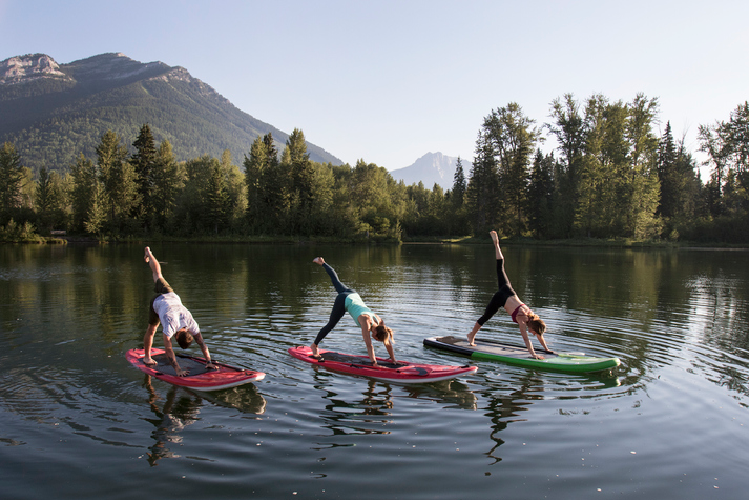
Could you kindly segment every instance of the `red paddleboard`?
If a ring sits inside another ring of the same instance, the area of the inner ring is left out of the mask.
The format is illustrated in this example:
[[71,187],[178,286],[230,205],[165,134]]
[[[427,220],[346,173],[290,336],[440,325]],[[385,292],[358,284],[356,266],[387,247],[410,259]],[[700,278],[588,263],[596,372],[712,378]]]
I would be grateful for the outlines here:
[[181,368],[189,372],[188,376],[180,377],[176,375],[174,369],[167,361],[165,351],[157,348],[151,348],[151,358],[159,364],[152,366],[148,366],[143,363],[144,349],[130,349],[125,356],[127,360],[143,372],[160,380],[179,386],[202,391],[213,391],[236,386],[263,379],[266,374],[215,362],[211,363],[218,369],[213,370],[207,369],[205,359],[189,356],[180,355],[177,360]]
[[461,375],[472,374],[478,370],[476,366],[435,365],[414,363],[401,361],[395,364],[388,359],[376,358],[379,366],[373,366],[368,356],[358,356],[339,353],[318,348],[320,358],[313,358],[310,346],[296,346],[288,349],[289,354],[295,358],[345,374],[367,377],[385,381],[404,383],[425,383],[451,379]]

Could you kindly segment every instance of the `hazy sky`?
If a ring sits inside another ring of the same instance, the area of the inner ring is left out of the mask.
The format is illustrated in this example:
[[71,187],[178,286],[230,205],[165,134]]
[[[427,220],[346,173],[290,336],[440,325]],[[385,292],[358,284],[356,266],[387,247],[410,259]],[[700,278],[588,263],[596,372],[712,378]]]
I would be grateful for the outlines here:
[[[0,0],[0,60],[30,53],[46,53],[62,64],[107,52],[120,52],[140,62],[158,61],[185,68],[245,112],[288,133],[300,127],[308,140],[350,164],[362,159],[392,169],[407,166],[429,151],[472,160],[477,133],[484,117],[494,109],[516,101],[539,126],[549,120],[549,103],[569,92],[582,101],[597,92],[612,100],[630,101],[640,92],[660,100],[660,131],[669,120],[676,139],[686,136],[688,144],[697,148],[698,125],[729,119],[731,111],[750,94],[749,39],[750,8],[748,0],[626,0],[364,1],[232,1],[152,1]],[[554,147],[554,138],[548,137],[544,150]]]

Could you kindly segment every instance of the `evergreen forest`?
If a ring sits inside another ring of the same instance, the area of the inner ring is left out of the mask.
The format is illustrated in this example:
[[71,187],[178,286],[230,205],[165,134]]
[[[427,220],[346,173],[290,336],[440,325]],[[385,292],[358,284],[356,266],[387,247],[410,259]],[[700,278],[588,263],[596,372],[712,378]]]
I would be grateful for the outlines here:
[[[537,125],[516,102],[492,110],[482,119],[469,169],[459,161],[451,190],[395,181],[385,168],[360,159],[354,166],[311,161],[302,129],[293,130],[282,149],[270,133],[257,137],[247,150],[241,166],[233,164],[228,150],[219,158],[206,155],[178,162],[168,139],[156,144],[149,124],[143,124],[136,138],[125,138],[110,130],[102,136],[93,156],[82,154],[64,171],[43,166],[28,169],[13,142],[5,142],[0,150],[0,241],[30,241],[61,233],[105,240],[170,238],[248,240],[329,238],[335,240],[453,239],[484,234],[493,228],[504,238],[548,240],[597,239],[748,244],[748,102],[738,105],[725,120],[699,127],[698,142],[711,176],[703,181],[699,174],[701,165],[686,148],[686,137],[674,138],[669,122],[659,131],[658,100],[639,94],[630,102],[612,101],[598,94],[581,101],[568,93],[550,103],[549,122]],[[554,141],[554,151],[545,154],[540,147],[543,140]]]

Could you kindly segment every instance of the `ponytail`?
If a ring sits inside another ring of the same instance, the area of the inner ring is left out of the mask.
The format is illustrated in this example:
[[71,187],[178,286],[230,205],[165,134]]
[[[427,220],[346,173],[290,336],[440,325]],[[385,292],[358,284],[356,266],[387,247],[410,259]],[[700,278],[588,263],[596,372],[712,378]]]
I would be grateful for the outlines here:
[[393,335],[393,331],[388,327],[381,321],[375,328],[373,337],[377,340],[383,342],[387,346],[394,344]]
[[530,313],[526,316],[528,317],[527,324],[530,329],[536,334],[541,336],[545,333],[546,329],[546,325],[544,321],[540,317],[534,313]]

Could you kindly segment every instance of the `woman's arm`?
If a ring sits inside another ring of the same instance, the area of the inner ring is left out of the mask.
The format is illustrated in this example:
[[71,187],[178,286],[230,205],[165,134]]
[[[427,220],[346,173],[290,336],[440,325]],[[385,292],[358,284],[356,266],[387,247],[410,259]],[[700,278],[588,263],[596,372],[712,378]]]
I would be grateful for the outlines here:
[[528,336],[526,326],[524,322],[519,321],[519,328],[525,344],[531,355],[535,359],[544,359],[544,357],[535,353],[533,346]]
[[370,328],[371,322],[369,316],[362,314],[358,319],[361,327],[362,335],[364,341],[367,349],[368,355],[373,365],[374,366],[378,366],[370,336]]
[[392,344],[388,343],[390,344],[386,344],[386,347],[389,353],[390,358],[393,363],[398,364],[397,360],[395,358],[395,353]]
[[538,340],[544,349],[546,351],[549,353],[554,353],[548,347],[543,337],[543,336],[536,334]]

